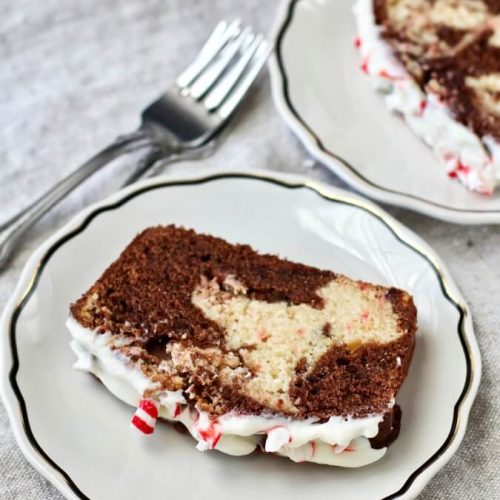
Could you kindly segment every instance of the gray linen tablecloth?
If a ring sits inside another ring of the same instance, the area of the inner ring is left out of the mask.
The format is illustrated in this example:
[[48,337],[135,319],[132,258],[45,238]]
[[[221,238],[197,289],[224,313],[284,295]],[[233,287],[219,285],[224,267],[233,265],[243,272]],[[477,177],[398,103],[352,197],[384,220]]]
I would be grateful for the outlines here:
[[[138,123],[138,112],[165,87],[193,56],[219,18],[239,16],[267,31],[275,13],[276,2],[265,0],[230,1],[172,0],[165,2],[158,0],[89,0],[82,2],[17,0],[0,4],[0,219],[4,219],[19,209],[120,134],[134,129]],[[390,208],[390,212],[429,242],[448,265],[471,307],[484,364],[482,383],[472,413],[468,431],[458,452],[422,493],[421,499],[500,499],[500,417],[500,343],[498,339],[500,316],[500,227],[463,227],[442,222],[403,210]],[[313,177],[341,186],[339,181],[323,167],[313,163],[280,119],[272,103],[268,75],[263,75],[230,134],[214,158],[196,168],[207,169],[216,166],[247,168],[255,167],[307,173]],[[26,259],[36,246],[79,209],[115,190],[134,162],[123,160],[88,182],[50,213],[28,236],[8,269],[0,275],[0,309],[4,306],[14,287]],[[16,445],[4,408],[0,404],[0,499],[60,499],[61,495],[29,465]],[[176,165],[171,171],[183,171],[183,165]]]

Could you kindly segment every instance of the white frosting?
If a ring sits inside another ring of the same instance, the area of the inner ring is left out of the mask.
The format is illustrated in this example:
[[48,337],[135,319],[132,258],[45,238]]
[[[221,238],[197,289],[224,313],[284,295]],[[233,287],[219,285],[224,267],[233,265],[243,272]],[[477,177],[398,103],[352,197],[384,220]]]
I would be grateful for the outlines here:
[[[379,459],[386,453],[386,448],[378,449],[371,448],[369,438],[376,436],[383,415],[375,415],[362,418],[331,417],[327,422],[320,423],[314,418],[302,421],[276,416],[250,416],[231,414],[223,415],[214,420],[205,412],[189,407],[181,391],[163,391],[154,395],[159,404],[159,416],[170,421],[181,422],[198,442],[197,446],[199,450],[215,449],[231,455],[242,455],[251,454],[259,444],[268,452],[273,452],[297,462],[307,461],[323,464],[350,467],[361,467]],[[70,317],[66,324],[72,336],[71,347],[77,357],[74,368],[92,373],[118,398],[133,406],[137,406],[145,390],[155,388],[155,384],[124,356],[109,346],[125,345],[123,338],[95,332],[83,327]]]
[[[368,440],[364,438],[355,438],[348,448],[336,448],[320,441],[314,441],[310,442],[306,445],[296,448],[285,445],[276,454],[286,456],[296,462],[311,462],[323,464],[347,467],[359,467],[360,462],[371,463],[373,460],[373,453],[382,450],[374,450],[371,448]],[[381,452],[380,457],[385,454]]]
[[355,16],[359,37],[359,49],[363,59],[362,68],[370,76],[376,90],[383,94],[386,104],[391,110],[402,114],[412,131],[424,141],[442,160],[449,176],[458,178],[468,189],[485,194],[491,194],[500,181],[500,144],[491,137],[484,137],[483,141],[469,129],[454,119],[447,106],[431,93],[424,93],[393,54],[392,50],[380,35],[380,27],[376,25],[373,10],[373,0],[356,0],[353,10]]

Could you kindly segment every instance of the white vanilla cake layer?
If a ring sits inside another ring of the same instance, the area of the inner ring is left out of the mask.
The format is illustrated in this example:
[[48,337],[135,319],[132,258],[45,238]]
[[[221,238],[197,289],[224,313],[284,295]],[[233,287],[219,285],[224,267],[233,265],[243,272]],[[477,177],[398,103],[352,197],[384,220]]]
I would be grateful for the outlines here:
[[[376,90],[382,94],[389,109],[402,115],[412,131],[428,145],[442,161],[449,176],[458,178],[469,190],[490,195],[500,183],[500,143],[490,136],[480,138],[468,128],[455,120],[447,105],[431,92],[423,92],[402,64],[398,61],[389,45],[380,35],[381,28],[376,24],[373,9],[373,0],[356,0],[353,10],[355,17],[359,38],[359,50],[362,57],[362,68],[369,75]],[[426,12],[414,19],[409,25],[415,27],[415,38],[425,32],[418,28],[419,19],[426,23],[429,18],[463,29],[475,27],[485,21],[486,17],[477,2],[462,6],[461,10],[453,10],[450,2],[440,0],[432,5],[428,2],[422,2],[422,8],[433,8],[432,12]],[[465,83],[474,90],[486,109],[492,110],[499,104],[491,99],[500,83],[500,75],[494,74],[478,78],[468,79]],[[398,19],[407,22],[407,16],[417,0],[413,0],[406,2],[399,2],[399,8],[391,10],[392,21],[397,23]],[[489,43],[495,45],[500,33],[500,29],[496,29],[494,34]]]
[[[275,415],[250,416],[233,414],[225,414],[213,420],[207,413],[188,406],[181,391],[163,391],[154,394],[159,406],[159,416],[169,421],[182,423],[197,442],[198,450],[216,449],[229,455],[245,455],[251,453],[260,445],[265,451],[288,457],[295,462],[312,462],[329,465],[348,467],[361,467],[379,459],[386,453],[386,448],[378,449],[371,448],[369,439],[377,436],[379,423],[383,420],[383,415],[373,415],[361,418],[331,417],[328,421],[321,423],[314,418],[299,421]],[[123,336],[97,333],[83,327],[71,316],[66,323],[73,339],[71,346],[77,357],[75,368],[94,374],[119,399],[132,406],[137,406],[145,391],[155,389],[155,384],[141,371],[140,367],[114,348],[127,344],[130,340]],[[218,437],[214,440],[214,430]]]
[[[216,280],[208,281],[204,278],[193,294],[192,303],[202,311],[204,316],[218,324],[225,333],[225,345],[229,350],[237,352],[250,372],[251,377],[242,376],[239,382],[247,395],[266,406],[291,413],[298,411],[289,395],[289,388],[295,374],[299,361],[305,359],[308,366],[314,366],[323,354],[334,344],[355,348],[364,343],[385,344],[396,340],[402,335],[390,301],[386,297],[387,289],[366,286],[339,275],[316,292],[324,300],[322,309],[314,308],[307,304],[293,305],[283,302],[268,302],[248,298],[244,286],[233,278],[226,279],[222,290]],[[231,367],[221,370],[220,379],[228,383],[235,376]]]

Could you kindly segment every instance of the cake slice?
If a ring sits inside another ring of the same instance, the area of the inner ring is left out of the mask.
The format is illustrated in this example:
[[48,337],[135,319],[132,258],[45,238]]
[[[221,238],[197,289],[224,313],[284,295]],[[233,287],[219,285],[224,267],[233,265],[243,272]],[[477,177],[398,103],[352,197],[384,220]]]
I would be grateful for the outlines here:
[[459,179],[468,189],[484,194],[491,194],[500,182],[500,0],[356,0],[354,10],[359,37],[355,40],[362,57],[362,70],[369,74],[377,90],[384,94],[385,100],[390,109],[401,114],[415,134],[434,150],[444,164],[449,177]]
[[381,458],[398,433],[401,413],[394,399],[406,376],[412,354],[416,329],[416,312],[411,296],[403,291],[352,280],[340,274],[292,262],[270,255],[260,255],[246,245],[233,245],[221,239],[173,226],[144,229],[82,297],[72,304],[67,325],[73,338],[71,345],[78,358],[75,367],[95,374],[115,396],[138,408],[132,423],[145,433],[152,433],[157,418],[182,423],[197,441],[199,450],[214,449],[233,455],[249,454],[258,448],[297,460],[352,467],[362,466]]

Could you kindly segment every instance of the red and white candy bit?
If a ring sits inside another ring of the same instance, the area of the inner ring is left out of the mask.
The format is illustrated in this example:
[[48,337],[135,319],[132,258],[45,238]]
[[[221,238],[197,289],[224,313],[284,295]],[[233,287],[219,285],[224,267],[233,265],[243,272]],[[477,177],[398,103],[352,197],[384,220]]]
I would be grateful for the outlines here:
[[387,80],[394,81],[400,81],[405,80],[405,77],[400,76],[396,76],[391,74],[387,71],[384,69],[383,69],[378,72],[378,76]]
[[336,444],[331,445],[331,449],[332,449],[334,454],[338,455],[347,452],[352,452],[356,451],[351,442],[350,444],[346,446],[334,445]]
[[182,409],[180,404],[178,403],[176,403],[173,414],[173,417],[174,419],[178,417],[182,413]]
[[157,418],[158,418],[158,412],[159,406],[157,402],[150,398],[140,399],[138,407],[131,421],[131,424],[144,434],[148,435],[153,433]]
[[362,61],[360,68],[362,72],[367,74],[369,70],[369,58],[367,55]]
[[209,419],[208,424],[203,428],[197,428],[199,437],[208,444],[209,449],[214,449],[220,439],[222,434],[219,430],[219,426],[216,418],[215,420]]
[[451,178],[456,178],[460,175],[465,176],[469,175],[471,171],[471,167],[468,166],[463,164],[460,160],[457,160],[456,167],[448,172],[448,176]]
[[423,115],[427,107],[427,102],[426,98],[422,98],[419,104],[419,108],[418,115],[421,116]]

